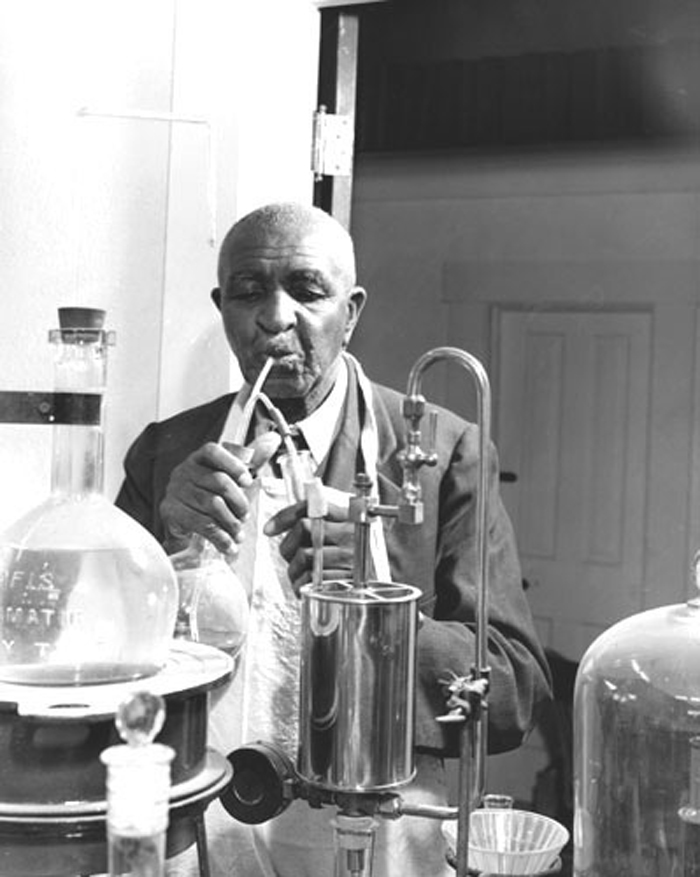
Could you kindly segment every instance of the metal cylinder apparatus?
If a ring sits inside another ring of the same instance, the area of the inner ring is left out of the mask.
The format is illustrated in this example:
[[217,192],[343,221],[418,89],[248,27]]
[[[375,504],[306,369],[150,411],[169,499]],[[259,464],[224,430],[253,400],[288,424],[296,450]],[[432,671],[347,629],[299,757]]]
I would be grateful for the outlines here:
[[413,746],[415,695],[415,663],[419,589],[403,584],[368,582],[365,588],[357,588],[347,581],[324,582],[322,588],[302,587],[302,644],[299,775],[310,784],[333,791],[354,792],[379,792],[408,783],[414,775]]

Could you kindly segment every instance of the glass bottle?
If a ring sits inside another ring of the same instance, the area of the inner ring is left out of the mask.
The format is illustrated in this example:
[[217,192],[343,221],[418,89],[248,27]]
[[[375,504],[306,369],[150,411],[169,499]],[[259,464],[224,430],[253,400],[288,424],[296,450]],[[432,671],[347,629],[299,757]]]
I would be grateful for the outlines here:
[[[48,335],[55,349],[55,390],[62,400],[63,417],[53,427],[51,493],[45,501],[10,526],[0,538],[0,681],[39,685],[75,685],[123,681],[156,673],[167,660],[177,612],[177,583],[165,551],[145,529],[103,496],[103,445],[102,409],[106,384],[107,350],[114,340],[113,333],[103,330],[104,312],[88,308],[60,308],[59,327]],[[94,416],[85,415],[93,407]]]
[[334,877],[372,877],[374,848],[377,823],[371,816],[360,816],[338,813],[331,823],[334,829],[335,862]]
[[109,877],[163,877],[165,872],[166,833],[169,821],[169,798],[171,778],[171,763],[176,753],[171,747],[154,742],[165,720],[165,705],[162,697],[143,691],[134,693],[119,707],[116,718],[116,726],[125,743],[109,747],[101,753],[101,759],[107,769],[106,785],[108,857]]
[[[683,603],[646,610],[614,624],[593,642],[581,661],[576,680],[574,700],[574,872],[577,877],[652,877],[700,874],[700,594]],[[700,554],[695,557],[694,576],[696,588],[700,586]]]

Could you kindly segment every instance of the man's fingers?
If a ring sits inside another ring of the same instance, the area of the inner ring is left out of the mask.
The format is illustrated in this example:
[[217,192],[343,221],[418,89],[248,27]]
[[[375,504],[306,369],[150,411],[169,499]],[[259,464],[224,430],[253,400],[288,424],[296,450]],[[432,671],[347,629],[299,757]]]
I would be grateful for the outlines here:
[[[276,536],[291,529],[297,522],[308,516],[307,504],[305,500],[286,507],[276,514],[264,525],[263,532],[268,536]],[[323,520],[338,523],[348,521],[349,499],[350,495],[341,491],[323,486],[324,494],[327,501],[327,512]]]
[[224,448],[235,457],[240,460],[253,472],[259,469],[272,458],[279,448],[282,439],[279,433],[272,430],[257,436],[249,446],[236,445],[227,441],[222,442]]
[[163,519],[166,531],[174,537],[173,543],[183,543],[183,535],[187,533],[187,538],[193,534],[197,534],[205,537],[220,551],[225,554],[237,553],[237,543],[241,537],[236,533],[235,537],[224,529],[214,520],[192,509],[182,507],[174,517],[167,511],[163,509]]
[[189,469],[188,477],[192,480],[201,480],[203,476],[202,470],[210,470],[220,475],[225,474],[242,488],[250,487],[253,479],[248,466],[250,455],[247,448],[241,453],[237,452],[235,446],[231,445],[227,448],[224,443],[208,442],[191,454],[179,468]]
[[305,500],[285,507],[268,520],[263,528],[263,533],[270,537],[279,535],[288,531],[299,521],[306,517],[307,511],[307,505]]

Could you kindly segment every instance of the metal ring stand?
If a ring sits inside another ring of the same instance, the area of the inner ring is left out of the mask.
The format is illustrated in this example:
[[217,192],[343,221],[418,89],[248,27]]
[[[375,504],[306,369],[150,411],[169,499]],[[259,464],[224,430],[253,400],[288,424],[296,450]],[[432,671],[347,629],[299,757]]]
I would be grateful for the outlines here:
[[[15,877],[74,877],[80,875],[107,873],[106,801],[92,803],[48,807],[4,807],[0,802],[0,874]],[[205,809],[230,782],[232,769],[228,760],[209,748],[204,769],[195,777],[172,788],[166,851],[166,858],[171,858],[196,843],[200,876],[206,877],[210,875],[204,820]]]

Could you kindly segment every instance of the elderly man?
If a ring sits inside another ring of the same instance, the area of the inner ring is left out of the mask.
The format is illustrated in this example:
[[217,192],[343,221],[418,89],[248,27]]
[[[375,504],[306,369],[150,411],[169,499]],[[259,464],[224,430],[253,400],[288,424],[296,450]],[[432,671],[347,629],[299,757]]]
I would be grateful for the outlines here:
[[[200,533],[231,557],[251,601],[251,624],[246,649],[234,681],[211,712],[211,742],[224,753],[253,740],[275,741],[295,757],[298,731],[299,587],[311,579],[310,527],[303,504],[290,505],[270,464],[251,469],[225,446],[240,428],[245,401],[267,359],[273,360],[263,391],[304,438],[323,484],[349,494],[359,470],[371,476],[382,503],[396,503],[402,476],[399,460],[405,426],[401,412],[401,394],[370,381],[347,348],[367,296],[357,283],[352,239],[333,218],[316,208],[282,202],[258,209],[235,224],[222,244],[213,299],[246,382],[239,395],[228,395],[147,427],[131,448],[125,461],[126,477],[117,502],[172,549],[189,533]],[[477,427],[440,408],[437,431],[438,465],[421,473],[426,520],[419,528],[384,519],[373,559],[377,570],[420,589],[422,621],[418,636],[416,710],[416,778],[401,795],[425,803],[446,803],[443,758],[458,755],[455,728],[435,721],[445,711],[444,678],[447,669],[466,676],[474,660],[477,457]],[[537,704],[548,695],[548,672],[524,595],[512,529],[498,495],[498,469],[495,449],[490,449],[488,560],[490,584],[488,646],[491,680],[488,715],[490,752],[518,747],[531,725]],[[240,826],[213,804],[208,813],[212,867],[215,874],[316,877],[333,869],[332,808],[313,809],[297,800],[283,814],[257,829]],[[407,816],[395,822],[381,822],[376,845],[375,876],[450,874],[436,821]],[[324,524],[323,577],[350,578],[353,559],[353,524],[331,519]],[[256,415],[246,440],[251,444],[268,425]]]

